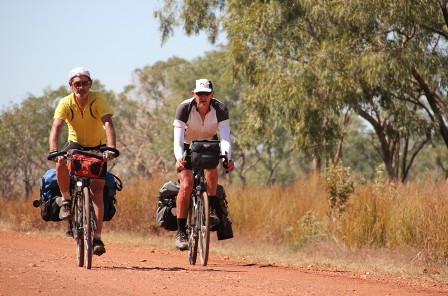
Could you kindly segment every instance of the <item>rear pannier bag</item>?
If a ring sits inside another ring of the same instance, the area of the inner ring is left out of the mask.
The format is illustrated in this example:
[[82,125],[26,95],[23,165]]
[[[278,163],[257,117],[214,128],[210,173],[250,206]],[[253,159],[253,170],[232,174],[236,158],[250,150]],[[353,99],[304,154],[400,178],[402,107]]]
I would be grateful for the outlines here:
[[190,146],[191,154],[191,161],[194,168],[201,169],[213,169],[217,167],[219,163],[220,149],[220,145],[219,141],[193,141]]
[[[40,199],[33,202],[34,207],[40,207],[41,211],[41,216],[44,221],[53,221],[57,222],[62,220],[59,217],[59,211],[60,211],[62,195],[58,186],[56,174],[56,170],[54,168],[48,170],[41,179],[40,188]],[[103,195],[104,209],[103,221],[110,221],[116,213],[116,192],[122,190],[122,182],[118,177],[109,172],[107,172]]]
[[216,207],[217,207],[216,212],[220,221],[216,228],[217,236],[218,240],[223,240],[233,238],[232,221],[229,219],[228,204],[223,186],[218,184],[216,196],[217,200]]
[[157,196],[158,200],[158,204],[156,212],[156,224],[169,231],[176,231],[177,229],[176,203],[176,198],[179,191],[179,183],[172,181],[167,181],[161,188]]

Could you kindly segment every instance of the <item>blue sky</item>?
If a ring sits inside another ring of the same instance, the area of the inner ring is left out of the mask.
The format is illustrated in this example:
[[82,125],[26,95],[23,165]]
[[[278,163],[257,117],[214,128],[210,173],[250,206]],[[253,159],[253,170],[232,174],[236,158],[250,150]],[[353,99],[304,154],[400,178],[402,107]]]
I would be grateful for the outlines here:
[[[93,78],[98,79],[109,89],[120,92],[126,84],[130,83],[133,70],[176,55],[190,60],[216,48],[207,41],[205,35],[188,37],[180,30],[162,46],[157,21],[153,16],[153,11],[162,6],[162,1],[150,0],[131,0],[127,1],[109,0],[81,0],[75,1],[53,0],[15,0],[13,1],[0,1],[0,90],[0,107],[25,100],[28,94],[39,96],[43,94],[43,89],[47,87],[56,88],[67,83],[67,76],[70,70],[77,66],[83,66],[89,69]],[[221,35],[219,43],[226,39]]]

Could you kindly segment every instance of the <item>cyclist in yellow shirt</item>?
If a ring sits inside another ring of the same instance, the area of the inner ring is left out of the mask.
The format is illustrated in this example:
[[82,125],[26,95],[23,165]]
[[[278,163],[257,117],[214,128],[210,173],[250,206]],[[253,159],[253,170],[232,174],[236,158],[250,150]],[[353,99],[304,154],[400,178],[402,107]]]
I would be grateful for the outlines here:
[[[90,150],[97,150],[100,146],[116,147],[116,138],[114,126],[112,120],[112,111],[100,93],[90,91],[92,84],[92,80],[89,71],[82,67],[76,67],[69,73],[68,80],[72,93],[60,100],[54,114],[54,118],[49,138],[50,153],[54,153],[58,148],[58,139],[65,121],[68,126],[68,142],[63,148],[64,152],[69,149]],[[94,234],[93,247],[94,254],[101,255],[106,252],[101,236],[104,209],[103,200],[103,191],[107,169],[107,163],[103,164],[102,179],[93,179],[91,182],[91,188],[93,195],[93,205],[97,223],[97,227]],[[64,158],[59,158],[56,164],[57,181],[62,195],[62,204],[60,214],[61,220],[66,220],[70,218],[70,199],[69,188],[70,180],[68,168]],[[105,161],[113,159],[113,155],[109,150],[103,153]]]

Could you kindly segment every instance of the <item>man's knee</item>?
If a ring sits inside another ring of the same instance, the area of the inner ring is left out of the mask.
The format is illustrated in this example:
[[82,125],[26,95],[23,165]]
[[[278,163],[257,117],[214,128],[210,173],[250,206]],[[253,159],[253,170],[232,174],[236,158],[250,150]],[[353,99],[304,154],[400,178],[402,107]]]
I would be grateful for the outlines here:
[[207,170],[205,171],[206,177],[216,179],[217,181],[218,177],[218,171],[215,167],[215,169]]
[[215,185],[218,183],[218,174],[217,169],[213,169],[215,170],[210,170],[206,171],[206,177],[207,183]]
[[91,189],[95,200],[101,200],[102,202],[103,197],[103,193],[104,189],[105,181],[100,179],[96,179],[91,181]]
[[69,173],[67,165],[64,163],[57,163],[56,166],[56,171],[57,177],[67,177],[68,179],[68,175]]
[[193,182],[191,180],[185,179],[180,182],[180,188],[183,190],[187,190],[185,191],[192,190],[193,186]]
[[194,184],[193,179],[193,177],[190,171],[181,171],[183,172],[179,173],[180,187],[180,191],[186,192],[188,194],[192,192]]

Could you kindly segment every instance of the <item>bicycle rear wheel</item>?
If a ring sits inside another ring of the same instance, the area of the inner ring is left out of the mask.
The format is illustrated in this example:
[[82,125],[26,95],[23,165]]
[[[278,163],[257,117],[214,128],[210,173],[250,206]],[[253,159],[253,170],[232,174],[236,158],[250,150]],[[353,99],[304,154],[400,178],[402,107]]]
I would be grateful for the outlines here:
[[72,202],[73,204],[72,216],[73,222],[74,236],[77,246],[77,259],[78,267],[84,267],[84,259],[85,255],[84,250],[84,234],[82,225],[83,223],[83,200],[78,194]]
[[208,261],[209,252],[210,232],[210,214],[208,194],[205,192],[203,192],[199,200],[198,209],[198,214],[200,229],[199,228],[200,254],[201,262],[202,266],[206,266]]
[[189,262],[191,265],[195,265],[197,259],[198,243],[198,233],[196,225],[197,216],[195,210],[195,206],[193,198],[192,198],[190,202],[190,205],[187,218],[187,235],[188,239],[189,255]]
[[84,234],[85,256],[85,263],[87,269],[91,269],[92,263],[93,249],[92,245],[93,235],[92,223],[91,222],[92,216],[91,205],[90,191],[89,187],[83,187],[83,199],[84,203],[83,210],[83,224]]

